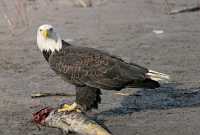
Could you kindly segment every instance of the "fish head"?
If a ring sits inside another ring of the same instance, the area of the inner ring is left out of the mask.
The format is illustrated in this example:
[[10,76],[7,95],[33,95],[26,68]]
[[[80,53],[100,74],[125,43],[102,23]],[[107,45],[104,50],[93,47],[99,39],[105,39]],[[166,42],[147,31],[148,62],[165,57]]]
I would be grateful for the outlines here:
[[46,107],[33,114],[33,117],[32,121],[37,124],[44,125],[45,120],[53,110],[54,109],[50,107]]

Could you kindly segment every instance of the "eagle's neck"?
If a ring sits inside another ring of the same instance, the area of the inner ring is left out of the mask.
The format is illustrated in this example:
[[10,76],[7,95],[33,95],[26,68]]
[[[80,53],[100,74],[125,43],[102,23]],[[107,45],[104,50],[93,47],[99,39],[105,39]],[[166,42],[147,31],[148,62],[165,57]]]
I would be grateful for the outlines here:
[[59,35],[57,33],[56,37],[52,38],[50,37],[46,39],[42,36],[39,34],[38,33],[37,40],[37,44],[39,48],[43,53],[44,49],[46,51],[52,51],[50,52],[59,51],[62,47],[62,41]]
[[45,58],[47,62],[49,62],[49,58],[51,55],[52,54],[56,52],[58,53],[60,51],[64,48],[70,46],[70,44],[63,40],[62,41],[62,48],[59,49],[61,50],[56,51],[58,50],[53,51],[49,50],[44,50],[42,51],[43,55]]

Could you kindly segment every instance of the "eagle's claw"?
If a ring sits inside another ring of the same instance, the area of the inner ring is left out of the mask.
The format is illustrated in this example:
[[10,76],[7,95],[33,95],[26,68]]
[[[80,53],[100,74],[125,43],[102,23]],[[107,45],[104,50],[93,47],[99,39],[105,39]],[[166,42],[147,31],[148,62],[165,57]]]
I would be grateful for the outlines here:
[[78,107],[77,103],[74,103],[70,105],[68,104],[64,104],[62,108],[58,109],[58,112],[66,112],[64,111],[71,112],[72,111],[81,112],[81,111]]

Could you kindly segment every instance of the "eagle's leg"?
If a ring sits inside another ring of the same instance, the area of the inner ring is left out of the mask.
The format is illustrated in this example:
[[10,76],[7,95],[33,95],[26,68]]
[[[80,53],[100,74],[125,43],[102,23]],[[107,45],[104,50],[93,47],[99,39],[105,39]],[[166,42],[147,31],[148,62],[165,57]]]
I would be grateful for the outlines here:
[[73,104],[69,105],[70,104],[64,104],[58,111],[58,112],[62,112],[66,111],[70,112],[71,111],[77,111],[81,112],[79,111],[85,112],[91,110],[93,108],[98,108],[98,104],[100,103],[101,99],[100,94],[101,96],[101,92],[100,89],[87,86],[84,86],[80,87],[76,86],[76,100]]
[[97,109],[98,107],[98,105],[101,101],[101,96],[100,98],[101,93],[100,89],[88,86],[81,86],[83,87],[76,86],[76,103],[80,106],[82,111],[86,112],[91,110],[93,109]]
[[70,105],[68,104],[64,104],[62,108],[58,109],[58,112],[65,112],[65,111],[69,112],[74,111],[81,112],[81,111],[78,104],[75,102],[74,103]]

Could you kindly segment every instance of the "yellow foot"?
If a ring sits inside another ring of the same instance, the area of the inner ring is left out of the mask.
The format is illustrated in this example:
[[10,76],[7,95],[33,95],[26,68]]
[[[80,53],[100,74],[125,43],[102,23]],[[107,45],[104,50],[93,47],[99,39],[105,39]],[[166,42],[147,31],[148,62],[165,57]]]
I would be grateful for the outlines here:
[[64,111],[71,112],[72,111],[81,112],[80,108],[79,110],[78,107],[77,103],[73,103],[72,105],[66,104],[64,104],[62,108],[58,109],[58,112],[66,112]]

